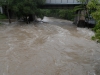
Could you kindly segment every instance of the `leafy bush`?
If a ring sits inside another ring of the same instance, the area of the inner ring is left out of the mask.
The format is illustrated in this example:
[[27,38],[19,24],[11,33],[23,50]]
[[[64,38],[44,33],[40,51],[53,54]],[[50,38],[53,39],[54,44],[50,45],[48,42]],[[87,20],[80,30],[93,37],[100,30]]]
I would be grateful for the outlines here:
[[74,11],[70,9],[67,10],[63,9],[61,10],[59,10],[59,17],[64,19],[73,20],[75,15],[74,16]]
[[100,42],[100,30],[99,28],[96,32],[95,36],[92,37],[92,40],[97,40],[97,42]]
[[59,10],[59,17],[66,19],[67,13],[67,11],[65,10]]
[[[95,32],[95,36],[92,37],[93,40],[98,40],[96,41],[100,42],[100,6],[96,4],[99,4],[99,0],[93,1],[95,0],[91,0],[88,4],[87,6],[89,10],[92,10],[92,14],[91,14],[96,21],[97,23],[95,27],[93,29]],[[93,11],[94,10],[96,11]]]
[[45,16],[50,16],[51,10],[49,9],[41,9],[41,14]]
[[42,9],[42,12],[45,16],[54,17],[65,19],[69,20],[73,20],[74,18],[74,11],[70,9]]
[[0,14],[0,19],[6,19],[7,18],[4,14]]
[[95,36],[92,37],[93,40],[98,40],[96,41],[100,42],[100,24],[99,20],[97,24],[93,29],[94,32],[95,30]]
[[97,22],[96,26],[93,28],[93,31],[97,32],[98,29],[99,31],[100,27],[100,22]]

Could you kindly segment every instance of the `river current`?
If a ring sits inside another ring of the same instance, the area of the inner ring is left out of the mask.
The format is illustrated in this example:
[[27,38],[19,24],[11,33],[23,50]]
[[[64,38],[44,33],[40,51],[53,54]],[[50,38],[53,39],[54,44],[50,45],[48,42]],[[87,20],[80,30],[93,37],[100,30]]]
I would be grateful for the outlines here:
[[43,22],[27,24],[16,22],[11,23],[13,24],[8,24],[4,22],[4,24],[2,25],[0,25],[0,75],[100,75],[100,44],[96,43],[95,41],[91,40],[91,38],[94,34],[94,32],[90,30],[92,29],[82,28],[78,28],[74,25],[73,25],[71,21],[53,18],[54,17],[44,17]]

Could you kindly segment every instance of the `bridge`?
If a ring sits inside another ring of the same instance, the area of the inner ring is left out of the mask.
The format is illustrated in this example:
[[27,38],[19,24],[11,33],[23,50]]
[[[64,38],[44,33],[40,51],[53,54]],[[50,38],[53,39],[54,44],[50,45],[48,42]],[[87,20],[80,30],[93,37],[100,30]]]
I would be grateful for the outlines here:
[[81,3],[76,0],[46,0],[46,4],[79,4]]
[[76,0],[46,0],[45,6],[44,4],[42,7],[43,8],[69,8],[82,4]]

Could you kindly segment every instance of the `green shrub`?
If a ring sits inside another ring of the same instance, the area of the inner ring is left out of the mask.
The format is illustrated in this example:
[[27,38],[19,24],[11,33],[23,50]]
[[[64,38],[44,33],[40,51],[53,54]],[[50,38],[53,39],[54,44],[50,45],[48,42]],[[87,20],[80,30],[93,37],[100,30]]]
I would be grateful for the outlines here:
[[50,16],[51,10],[49,9],[41,9],[41,13],[45,16]]
[[92,37],[93,40],[98,40],[96,41],[100,42],[100,8],[99,4],[100,4],[99,0],[93,0],[89,1],[89,2],[87,6],[87,8],[91,11],[93,11],[91,13],[93,14],[91,14],[96,21],[97,23],[95,27],[93,29],[95,33],[95,36]]
[[70,9],[42,9],[42,13],[46,16],[51,17],[55,17],[69,20],[73,20],[74,18],[74,11]]
[[74,16],[74,11],[70,9],[63,9],[59,10],[59,17],[65,19],[69,20],[73,20],[75,15]]
[[98,29],[95,34],[96,35],[92,37],[92,40],[98,40],[96,41],[100,42],[100,29]]
[[93,29],[94,33],[95,31],[95,36],[92,37],[93,40],[98,40],[96,41],[100,42],[100,21],[98,21],[96,25]]
[[62,18],[66,19],[67,13],[67,11],[65,10],[59,10],[59,17]]
[[7,18],[4,14],[0,14],[0,19],[6,19]]
[[98,14],[93,13],[93,17],[97,20],[97,24],[96,25],[93,29],[94,33],[95,31],[95,36],[92,37],[93,40],[97,40],[100,44],[100,19],[99,21],[100,18],[97,17],[97,15],[100,16],[100,13]]

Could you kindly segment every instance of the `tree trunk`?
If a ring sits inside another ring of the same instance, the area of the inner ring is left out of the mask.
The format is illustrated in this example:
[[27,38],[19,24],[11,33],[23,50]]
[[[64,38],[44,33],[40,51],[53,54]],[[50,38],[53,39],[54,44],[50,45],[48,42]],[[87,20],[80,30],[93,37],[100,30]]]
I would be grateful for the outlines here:
[[9,6],[7,4],[7,16],[8,14],[9,23],[11,23],[11,21],[9,13]]

